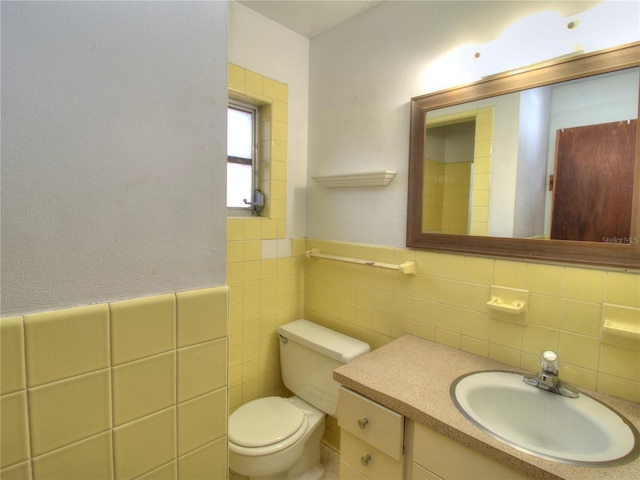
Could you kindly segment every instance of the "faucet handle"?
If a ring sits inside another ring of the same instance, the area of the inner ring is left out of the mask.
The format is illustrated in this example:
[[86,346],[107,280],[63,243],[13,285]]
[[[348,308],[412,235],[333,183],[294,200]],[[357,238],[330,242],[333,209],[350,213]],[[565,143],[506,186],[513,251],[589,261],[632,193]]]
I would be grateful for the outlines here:
[[541,353],[540,360],[541,366],[543,371],[554,374],[557,374],[559,367],[559,359],[558,355],[554,352],[550,350],[547,350]]

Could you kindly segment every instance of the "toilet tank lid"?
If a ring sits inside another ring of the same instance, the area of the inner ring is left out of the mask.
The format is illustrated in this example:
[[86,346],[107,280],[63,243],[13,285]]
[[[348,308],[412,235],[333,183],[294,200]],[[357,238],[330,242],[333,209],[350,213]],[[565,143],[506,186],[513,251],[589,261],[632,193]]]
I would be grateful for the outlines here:
[[287,338],[336,360],[343,363],[347,363],[360,356],[370,351],[370,346],[366,343],[349,336],[343,334],[304,319],[301,319],[285,324],[279,327],[278,332],[281,336]]

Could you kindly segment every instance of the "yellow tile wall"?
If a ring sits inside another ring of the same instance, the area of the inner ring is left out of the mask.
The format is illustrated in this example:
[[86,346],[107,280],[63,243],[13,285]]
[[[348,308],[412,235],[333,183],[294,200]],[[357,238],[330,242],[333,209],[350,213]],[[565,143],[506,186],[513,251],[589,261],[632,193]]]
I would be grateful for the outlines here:
[[445,164],[425,158],[424,183],[428,185],[423,203],[423,225],[425,231],[456,234],[469,232],[474,235],[487,235],[489,214],[489,190],[491,170],[493,133],[493,107],[485,107],[427,118],[427,125],[438,126],[465,121],[475,120],[475,138],[473,168],[473,187],[469,189],[470,170],[471,166],[467,164]]
[[85,480],[96,479],[225,478],[227,470],[227,429],[228,288],[224,286],[0,319],[0,332],[2,377],[0,395],[0,475],[3,479],[38,480],[57,478]]
[[261,218],[270,225],[255,227],[257,231],[269,229],[273,234],[275,238],[284,238],[286,227],[285,223],[286,215],[286,170],[288,131],[288,85],[233,64],[228,64],[228,83],[229,97],[244,101],[259,107],[260,126],[259,130],[260,190],[265,194],[266,204]]
[[[600,326],[603,304],[614,304],[633,309],[640,323],[640,274],[566,266],[428,252],[307,239],[306,249],[317,248],[323,253],[396,264],[411,260],[417,261],[417,275],[403,275],[393,271],[318,259],[306,259],[305,276],[305,318],[361,339],[376,348],[408,333],[530,371],[539,370],[538,355],[545,349],[554,349],[561,357],[561,378],[581,387],[600,391],[640,403],[640,348],[606,343],[600,340]],[[486,306],[492,284],[530,290],[526,326],[497,320]]]
[[277,326],[301,318],[303,313],[304,251],[304,239],[286,239],[286,179],[288,108],[288,85],[235,65],[229,64],[229,95],[260,106],[261,188],[266,196],[266,205],[261,217],[229,217],[227,223],[227,283],[230,289],[230,360],[229,369],[230,411],[253,399],[270,395],[288,395],[282,384],[280,373]]
[[487,235],[488,231],[490,182],[492,155],[493,131],[493,107],[478,108],[475,114],[476,123],[474,157],[473,186],[471,204],[471,211],[470,234],[475,235]]
[[433,160],[424,159],[424,185],[425,183],[423,206],[423,217],[422,219],[423,231],[429,232],[440,233],[442,227],[443,207],[444,185],[444,173],[445,163]]
[[269,232],[263,233],[259,227],[269,223],[269,219],[251,218],[228,218],[227,249],[245,253],[227,257],[227,280],[230,290],[230,330],[229,335],[230,345],[229,382],[231,411],[253,399],[271,395],[287,395],[280,376],[279,353],[277,329],[280,325],[303,317],[304,271],[304,239],[273,238]]
[[444,191],[443,198],[442,233],[453,234],[467,234],[468,226],[469,199],[471,186],[470,183],[471,162],[458,162],[456,163],[446,163],[444,169]]

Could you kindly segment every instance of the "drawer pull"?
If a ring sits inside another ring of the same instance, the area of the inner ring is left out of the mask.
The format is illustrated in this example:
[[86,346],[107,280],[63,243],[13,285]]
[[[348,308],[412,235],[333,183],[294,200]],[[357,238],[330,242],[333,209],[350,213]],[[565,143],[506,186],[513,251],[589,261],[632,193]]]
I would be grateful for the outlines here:
[[359,428],[364,429],[365,429],[369,422],[369,420],[365,417],[363,418],[358,420],[358,424]]
[[368,466],[372,458],[369,454],[365,454],[367,455],[361,457],[361,459],[360,459],[363,466]]

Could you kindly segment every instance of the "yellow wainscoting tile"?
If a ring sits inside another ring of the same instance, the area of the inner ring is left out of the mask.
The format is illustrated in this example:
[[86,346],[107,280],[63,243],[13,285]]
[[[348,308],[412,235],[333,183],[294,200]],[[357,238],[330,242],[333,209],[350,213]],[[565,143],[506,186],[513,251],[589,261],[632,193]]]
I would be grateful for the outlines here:
[[[278,236],[278,226],[276,221],[266,218],[261,218],[261,239],[276,239]],[[276,172],[273,168],[278,164],[277,168],[281,168],[279,165],[283,164],[286,170],[286,162],[271,162],[271,170],[272,176],[275,176]]]
[[532,294],[546,295],[560,297],[563,295],[564,284],[564,267],[560,266],[539,264],[528,264],[528,288]]
[[521,262],[508,260],[495,260],[494,271],[494,284],[500,286],[507,286],[511,288],[526,289],[527,287],[527,265],[525,262]]
[[116,426],[175,405],[176,401],[176,354],[174,350],[166,353],[121,365],[113,368],[112,372],[113,382],[113,421]]
[[559,342],[559,331],[555,329],[529,324],[524,327],[522,342],[522,351],[530,354],[539,356],[543,351],[548,350],[557,351]]
[[640,383],[614,376],[601,373],[598,374],[598,391],[599,391],[635,402],[640,402]]
[[491,321],[489,315],[483,313],[467,310],[463,310],[461,324],[461,333],[466,336],[485,342],[488,342],[490,337],[490,329]]
[[258,217],[250,217],[245,219],[244,220],[244,240],[259,240],[263,237],[261,235],[262,225],[262,218]]
[[257,96],[262,97],[264,92],[263,85],[263,76],[249,70],[245,70],[245,79],[246,83],[245,88],[246,93],[252,96]]
[[222,479],[227,478],[228,474],[227,457],[227,439],[226,436],[183,456],[178,459],[178,474],[180,479]]
[[[136,480],[175,480],[178,478],[177,469],[177,461],[173,461],[158,468],[153,470],[150,472],[137,478]],[[189,480],[188,476],[187,478],[182,480]]]
[[493,343],[490,343],[489,348],[489,358],[515,367],[519,367],[521,362],[521,351]]
[[559,329],[561,324],[563,303],[562,298],[558,297],[531,294],[529,295],[528,318],[528,323],[551,328]]
[[524,326],[498,320],[492,318],[490,324],[490,343],[500,345],[514,349],[521,350]]
[[558,353],[562,363],[569,364],[592,370],[598,370],[600,350],[600,344],[599,339],[561,331],[559,335],[559,344]]
[[443,329],[437,328],[435,334],[435,342],[444,345],[449,346],[453,348],[460,349],[461,335],[458,333],[451,332]]
[[217,287],[176,293],[177,329],[177,347],[182,347],[225,336],[227,334],[228,298],[228,286]]
[[574,365],[566,364],[560,366],[562,379],[569,383],[577,386],[587,388],[593,390],[597,389],[597,383],[598,373],[594,370],[578,367]]
[[606,289],[605,299],[606,303],[610,303],[632,307],[636,308],[640,308],[640,276],[636,273],[607,272]]
[[14,465],[5,469],[0,470],[0,477],[3,480],[27,480],[31,479],[31,462],[24,462],[19,464]]
[[601,346],[601,354],[599,367],[600,372],[629,380],[635,382],[640,382],[640,352],[636,350],[619,346],[602,343]]
[[465,265],[464,266],[464,280],[467,282],[484,285],[491,285],[493,281],[494,260],[492,259],[477,257],[469,257],[464,258]]
[[114,429],[114,455],[115,477],[122,480],[135,478],[175,459],[176,455],[175,441],[176,437],[176,407],[168,409],[121,426]]
[[597,304],[565,299],[563,303],[563,310],[561,326],[561,330],[593,337],[599,337],[600,331],[602,304]]
[[242,242],[243,254],[243,260],[246,261],[257,260],[261,260],[262,256],[262,245],[260,240],[248,240]]
[[22,317],[0,318],[0,394],[5,394],[17,391],[26,388],[24,344],[24,330]]
[[109,325],[108,308],[106,304],[96,305],[28,315],[24,316],[27,375],[29,386],[34,386],[109,367]]
[[175,295],[171,294],[114,302],[110,303],[112,351],[112,364],[116,365],[126,362],[165,352],[175,348],[176,343],[175,332]]
[[45,479],[84,480],[90,479],[95,480],[109,480],[113,478],[113,464],[112,435],[109,431],[62,448],[33,459],[33,468],[34,480]]
[[465,264],[465,257],[460,255],[456,255],[440,253],[437,258],[437,266],[436,268],[437,276],[454,280],[464,280]]
[[227,383],[227,340],[223,338],[178,350],[178,402],[182,402],[195,397],[222,387]]
[[581,268],[565,267],[565,288],[564,292],[565,298],[590,302],[599,303],[603,301],[604,297],[604,291],[606,272]]
[[244,240],[244,218],[227,218],[227,241],[240,241]]
[[250,261],[243,262],[243,276],[245,282],[250,281],[254,281],[262,279],[261,268],[262,260],[254,260]]
[[465,283],[463,287],[462,299],[460,305],[462,308],[471,310],[482,313],[488,313],[487,300],[491,298],[491,291],[489,285],[485,285],[469,283]]
[[244,241],[227,241],[227,263],[242,262],[244,259]]
[[484,341],[462,335],[461,338],[461,343],[460,347],[462,351],[464,351],[483,357],[488,357],[489,353],[489,343],[486,341]]
[[30,389],[28,393],[29,399],[29,412],[31,435],[32,455],[36,456],[105,431],[111,428],[111,393],[109,369],[88,374]]
[[450,332],[459,333],[461,332],[462,316],[463,310],[459,308],[452,306],[441,304],[436,304],[435,310],[436,312],[436,327],[439,329],[444,329]]
[[288,85],[280,82],[274,81],[274,85],[273,96],[274,100],[277,100],[286,103],[288,102]]
[[29,458],[29,440],[27,399],[25,390],[20,392],[3,395],[0,399],[0,468],[4,468],[21,462]]
[[246,70],[240,67],[233,64],[228,64],[228,80],[229,88],[239,92],[244,92],[245,88],[245,78]]
[[227,388],[222,388],[178,405],[178,456],[183,455],[200,447],[226,434],[227,413]]

